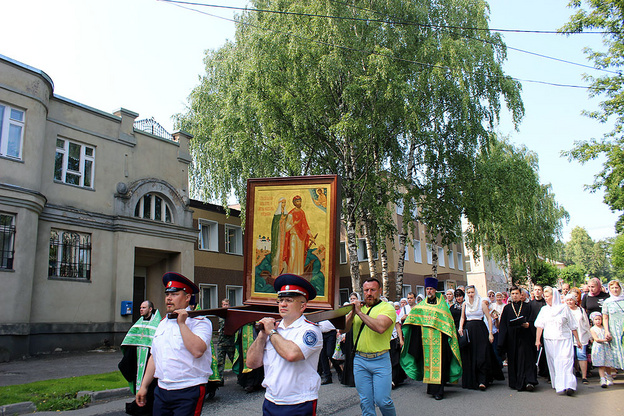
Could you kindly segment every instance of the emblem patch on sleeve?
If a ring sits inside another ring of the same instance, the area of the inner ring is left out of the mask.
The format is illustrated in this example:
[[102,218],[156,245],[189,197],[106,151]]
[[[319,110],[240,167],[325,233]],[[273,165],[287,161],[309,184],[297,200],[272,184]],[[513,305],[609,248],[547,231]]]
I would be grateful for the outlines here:
[[311,330],[307,330],[309,331],[306,331],[303,337],[304,343],[308,346],[310,347],[315,346],[318,340],[317,334],[313,331]]

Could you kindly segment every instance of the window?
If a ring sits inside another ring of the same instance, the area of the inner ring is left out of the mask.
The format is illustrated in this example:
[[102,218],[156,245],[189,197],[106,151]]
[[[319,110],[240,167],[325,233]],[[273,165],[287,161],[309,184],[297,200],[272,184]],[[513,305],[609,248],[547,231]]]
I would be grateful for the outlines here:
[[22,110],[16,109],[0,103],[0,155],[12,158],[19,159],[23,158],[21,156],[25,118],[25,112]]
[[403,203],[404,202],[400,201],[396,203],[396,213],[399,215],[403,215],[404,207]]
[[346,243],[345,241],[341,241],[340,244],[340,264],[346,264],[347,262],[347,256]]
[[91,274],[91,234],[77,233],[78,232],[51,229],[49,260],[49,277],[84,279],[90,280]]
[[135,210],[134,216],[140,218],[148,219],[168,223],[172,223],[173,221],[172,211],[168,203],[161,197],[155,194],[147,193],[138,201]]
[[460,270],[464,270],[463,261],[463,257],[461,253],[457,253],[457,269]]
[[57,138],[56,143],[56,149],[54,175],[54,179],[69,184],[89,188],[93,188],[93,180],[95,153],[95,148],[70,141],[66,139]]
[[402,298],[407,298],[407,294],[411,292],[412,292],[412,286],[407,284],[403,284],[402,289]]
[[226,253],[232,254],[243,255],[242,232],[241,227],[227,224],[225,226],[225,246]]
[[416,290],[415,293],[417,298],[419,294],[424,300],[425,296],[425,287],[423,286],[416,286]]
[[14,251],[15,225],[15,215],[0,213],[0,269],[6,269],[11,270],[13,269]]
[[199,304],[201,309],[211,309],[218,308],[221,306],[218,300],[218,286],[213,284],[200,284],[199,286],[201,298]]
[[406,240],[406,244],[404,258],[405,261],[409,261],[409,245],[408,247],[407,242]]
[[[368,261],[368,254],[366,244],[366,240],[361,238],[357,240],[358,246],[358,261],[361,262]],[[378,254],[375,249],[374,251],[374,255],[373,259],[376,260],[378,259]]]
[[230,306],[238,306],[243,304],[243,287],[239,286],[227,285],[226,288],[226,296],[230,302]]
[[438,265],[442,267],[446,266],[445,265],[445,259],[444,250],[442,247],[438,247]]
[[454,258],[455,254],[453,250],[450,250],[448,257],[449,263],[449,268],[455,268],[455,263]]
[[419,240],[415,240],[413,241],[414,249],[414,261],[417,263],[422,263],[422,258],[421,243]]
[[428,264],[432,264],[432,248],[431,244],[427,243],[426,245],[427,255],[427,262]]
[[349,297],[351,292],[350,289],[346,288],[341,288],[340,290],[339,288],[340,306],[344,305],[345,302],[349,302]]
[[199,249],[202,250],[214,251],[218,251],[218,223],[214,221],[210,221],[201,219],[199,221]]

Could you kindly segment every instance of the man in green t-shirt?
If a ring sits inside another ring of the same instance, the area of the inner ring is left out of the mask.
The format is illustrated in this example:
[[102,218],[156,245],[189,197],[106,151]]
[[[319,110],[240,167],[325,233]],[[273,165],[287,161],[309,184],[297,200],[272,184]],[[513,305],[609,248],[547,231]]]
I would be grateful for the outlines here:
[[360,398],[360,404],[363,416],[376,416],[375,405],[377,405],[384,416],[396,415],[394,404],[391,398],[392,380],[392,367],[389,353],[391,336],[396,322],[396,313],[391,303],[380,301],[381,289],[381,283],[375,277],[364,281],[363,290],[365,305],[361,305],[359,301],[355,301],[353,310],[346,316],[346,332],[353,326],[354,346],[355,351],[353,369],[356,387]]

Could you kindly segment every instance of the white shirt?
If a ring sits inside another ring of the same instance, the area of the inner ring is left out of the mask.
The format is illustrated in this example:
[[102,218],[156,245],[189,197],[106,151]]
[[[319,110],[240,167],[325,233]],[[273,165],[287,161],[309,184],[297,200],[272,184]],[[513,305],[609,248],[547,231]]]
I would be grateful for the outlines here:
[[543,328],[543,335],[544,339],[554,340],[571,339],[572,335],[571,331],[577,329],[577,322],[574,318],[570,309],[565,305],[550,306],[547,304],[542,307],[534,323],[535,327],[539,328]]
[[587,345],[591,336],[590,331],[590,327],[588,319],[586,314],[582,308],[578,307],[574,310],[570,309],[571,312],[577,323],[578,330],[578,334],[582,345]]
[[211,367],[212,355],[210,344],[212,333],[212,326],[211,321],[204,317],[186,318],[186,324],[193,333],[201,338],[207,344],[207,349],[200,358],[195,358],[184,346],[177,319],[164,318],[157,327],[152,344],[152,353],[155,365],[155,372],[154,377],[158,378],[159,387],[168,390],[177,390],[207,383],[209,377],[212,373]]
[[318,321],[318,326],[321,330],[322,333],[326,333],[336,329],[334,325],[328,320],[324,320],[319,322]]
[[295,362],[290,362],[280,356],[269,339],[265,346],[263,358],[265,377],[262,384],[266,389],[265,398],[278,405],[290,405],[318,399],[318,393],[321,381],[317,371],[319,357],[323,344],[322,334],[319,326],[307,321],[303,315],[288,327],[284,326],[283,319],[277,329],[280,336],[287,340],[292,341],[299,347],[305,358]]
[[407,305],[401,307],[399,310],[400,311],[398,317],[397,316],[397,321],[401,321],[403,317],[409,314],[411,310],[412,307],[408,304],[405,304]]

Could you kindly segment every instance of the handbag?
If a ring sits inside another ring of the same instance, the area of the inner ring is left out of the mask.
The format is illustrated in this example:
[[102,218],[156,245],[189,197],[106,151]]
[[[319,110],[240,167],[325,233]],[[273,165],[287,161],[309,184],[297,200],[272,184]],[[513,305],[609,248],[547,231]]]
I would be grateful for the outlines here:
[[468,330],[466,329],[463,330],[463,335],[459,336],[458,339],[459,347],[462,348],[463,348],[469,345],[470,344],[470,340]]

